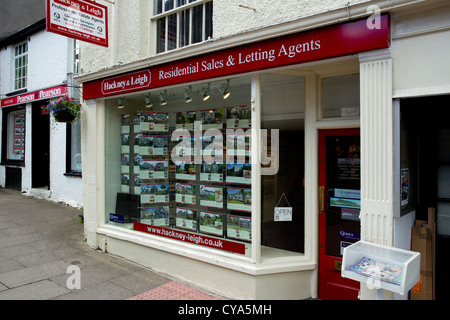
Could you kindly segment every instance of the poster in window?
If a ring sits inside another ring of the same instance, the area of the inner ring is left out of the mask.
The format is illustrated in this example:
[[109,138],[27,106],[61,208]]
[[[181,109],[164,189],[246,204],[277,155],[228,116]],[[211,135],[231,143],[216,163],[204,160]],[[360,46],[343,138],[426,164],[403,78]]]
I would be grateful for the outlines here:
[[168,179],[168,161],[160,160],[154,160],[142,159],[139,164],[140,179],[144,180],[151,179],[149,180],[164,179]]
[[138,174],[134,174],[133,180],[134,182],[134,193],[136,194],[140,194],[141,192],[141,186],[140,188],[142,181],[141,183],[140,175]]
[[25,112],[18,112],[14,113],[13,122],[14,122],[13,126],[14,132],[12,133],[13,143],[13,150],[12,155],[9,155],[10,158],[14,160],[24,160],[25,144]]
[[202,151],[203,161],[211,163],[215,161],[220,162],[224,161],[223,160],[224,146],[222,133],[220,136],[203,135],[201,138],[202,144]]
[[128,134],[122,134],[121,137],[121,152],[124,153],[129,153],[130,151],[130,135]]
[[130,115],[122,115],[121,118],[121,132],[124,134],[130,133]]
[[194,185],[188,184],[176,183],[175,188],[175,195],[176,201],[177,203],[195,205],[196,203],[196,186]]
[[251,218],[247,217],[232,215],[227,215],[227,237],[239,240],[247,241],[251,241]]
[[224,215],[220,213],[216,213],[204,211],[201,211],[200,214],[199,223],[199,228],[200,232],[208,234],[210,234],[218,236],[223,236]]
[[176,179],[185,180],[196,180],[196,166],[195,162],[175,161],[176,173],[175,175]]
[[223,175],[224,177],[223,168],[223,164],[214,162],[211,164],[204,162],[200,165],[200,181],[211,182],[223,182]]
[[205,130],[214,128],[215,129],[222,129],[223,127],[223,110],[224,109],[220,108],[218,109],[214,109],[203,111],[201,111],[200,116],[200,118],[202,122],[202,129]]
[[181,158],[181,157],[186,156],[191,157],[196,155],[195,141],[195,137],[188,137],[182,138],[184,137],[179,137],[178,142],[176,146],[174,146],[175,151],[172,151],[172,154],[176,154],[177,156]]
[[248,106],[237,106],[239,107],[235,107],[227,108],[227,120],[226,122],[227,128],[250,128],[251,126],[251,108]]
[[405,168],[401,169],[401,206],[407,205],[408,204],[409,196],[409,170],[408,168]]
[[121,173],[129,173],[130,156],[127,152],[126,154],[121,154]]
[[140,112],[140,132],[167,132],[169,128],[169,114],[160,112]]
[[227,171],[226,182],[244,184],[251,184],[251,164],[249,163],[227,163],[226,167]]
[[142,131],[140,129],[140,113],[136,113],[135,115],[134,113],[134,122],[133,120],[134,126],[134,132],[138,132]]
[[231,158],[234,156],[243,156],[250,157],[251,147],[251,133],[243,132],[239,133],[235,132],[235,134],[230,134],[226,136],[227,158]]
[[139,154],[140,153],[139,144],[139,140],[141,136],[141,133],[135,133],[133,137],[134,139],[134,152],[135,154]]
[[139,153],[142,155],[148,155],[152,156],[161,155],[168,155],[168,140],[167,136],[151,136],[144,134],[139,137]]
[[178,207],[176,210],[176,227],[193,231],[197,231],[197,225],[196,210]]
[[251,189],[235,188],[227,188],[227,208],[230,210],[246,211],[250,212],[251,210]]
[[201,185],[200,188],[200,205],[202,206],[218,208],[223,208],[223,188],[221,187],[215,187],[203,185]]
[[169,208],[168,206],[165,206],[161,207],[157,207],[141,208],[140,210],[141,220],[140,218],[140,223],[146,224],[154,226],[158,226],[165,227],[169,226]]
[[122,173],[121,176],[121,192],[125,193],[129,193],[130,183],[130,176],[131,175]]
[[168,203],[169,201],[169,184],[141,184],[141,203]]
[[177,112],[176,117],[176,129],[183,129],[191,131],[194,130],[194,124],[196,120],[196,112]]

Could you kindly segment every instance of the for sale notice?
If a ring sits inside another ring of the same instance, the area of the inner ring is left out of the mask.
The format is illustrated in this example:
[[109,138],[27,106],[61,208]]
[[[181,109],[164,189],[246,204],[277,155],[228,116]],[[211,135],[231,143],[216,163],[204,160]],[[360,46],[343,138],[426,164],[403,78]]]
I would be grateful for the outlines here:
[[47,18],[47,31],[52,32],[72,38],[108,47],[108,30],[107,7],[85,0],[47,0],[46,16]]

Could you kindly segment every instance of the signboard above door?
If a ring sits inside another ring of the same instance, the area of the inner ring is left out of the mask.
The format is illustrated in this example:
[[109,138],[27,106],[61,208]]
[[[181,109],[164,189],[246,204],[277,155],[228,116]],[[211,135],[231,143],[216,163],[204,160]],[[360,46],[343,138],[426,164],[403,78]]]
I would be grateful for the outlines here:
[[46,5],[46,15],[47,31],[55,33],[72,38],[102,46],[108,47],[108,16],[107,7],[90,1],[82,0],[47,0]]

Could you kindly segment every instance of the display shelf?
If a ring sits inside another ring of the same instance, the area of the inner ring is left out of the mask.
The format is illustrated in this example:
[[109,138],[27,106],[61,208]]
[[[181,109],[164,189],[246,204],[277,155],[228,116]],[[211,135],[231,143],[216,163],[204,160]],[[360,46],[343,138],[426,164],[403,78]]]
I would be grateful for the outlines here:
[[365,241],[359,241],[349,246],[344,249],[341,276],[367,284],[371,288],[386,290],[403,295],[409,291],[419,280],[420,274],[420,253],[393,247],[385,246]]

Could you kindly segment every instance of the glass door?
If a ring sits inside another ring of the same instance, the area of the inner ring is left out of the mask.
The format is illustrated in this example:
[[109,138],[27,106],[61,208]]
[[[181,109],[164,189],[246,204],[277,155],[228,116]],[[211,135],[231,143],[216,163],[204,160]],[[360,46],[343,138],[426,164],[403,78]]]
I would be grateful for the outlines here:
[[360,208],[360,138],[359,129],[346,129],[342,130],[325,130],[319,132],[319,298],[332,300],[357,299],[360,283],[341,277],[341,269],[343,249],[347,246],[360,240],[360,222],[359,218]]

